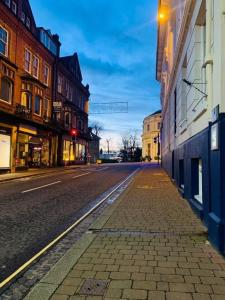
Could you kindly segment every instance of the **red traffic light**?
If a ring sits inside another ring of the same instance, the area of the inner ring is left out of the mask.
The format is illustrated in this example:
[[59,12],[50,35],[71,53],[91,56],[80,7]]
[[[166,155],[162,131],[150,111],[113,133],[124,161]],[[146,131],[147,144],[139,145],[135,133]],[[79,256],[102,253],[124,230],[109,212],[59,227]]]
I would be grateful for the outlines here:
[[73,128],[72,130],[71,128],[71,136],[77,136],[78,131],[77,130]]

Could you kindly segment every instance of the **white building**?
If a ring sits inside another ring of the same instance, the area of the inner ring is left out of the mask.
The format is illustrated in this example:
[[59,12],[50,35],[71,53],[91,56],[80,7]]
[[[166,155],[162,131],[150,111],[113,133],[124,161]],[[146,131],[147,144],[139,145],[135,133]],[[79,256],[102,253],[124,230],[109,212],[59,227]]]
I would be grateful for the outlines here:
[[160,137],[161,117],[161,110],[160,110],[146,117],[143,122],[142,144],[142,157],[147,160],[154,161],[152,162],[157,161],[161,154],[160,147]]
[[208,227],[210,239],[221,251],[225,253],[225,231],[224,227],[225,219],[225,119],[225,0],[159,0],[159,16],[157,62],[157,78],[161,83],[162,125],[162,158],[163,166],[174,180],[185,197],[189,200],[191,205]]

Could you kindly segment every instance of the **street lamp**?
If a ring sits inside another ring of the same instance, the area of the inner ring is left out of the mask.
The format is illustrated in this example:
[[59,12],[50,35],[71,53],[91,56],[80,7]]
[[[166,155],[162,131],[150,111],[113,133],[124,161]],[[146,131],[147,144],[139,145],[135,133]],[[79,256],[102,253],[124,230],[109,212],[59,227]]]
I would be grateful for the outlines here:
[[169,17],[169,7],[165,5],[162,6],[161,5],[158,11],[158,22],[160,23],[164,23],[168,21]]

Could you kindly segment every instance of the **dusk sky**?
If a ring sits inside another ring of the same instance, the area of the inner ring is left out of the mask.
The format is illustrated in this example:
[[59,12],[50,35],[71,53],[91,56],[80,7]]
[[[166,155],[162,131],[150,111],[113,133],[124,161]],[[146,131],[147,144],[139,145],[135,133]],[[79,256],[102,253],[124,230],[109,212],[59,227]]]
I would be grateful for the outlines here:
[[129,109],[127,114],[95,115],[90,115],[90,122],[97,121],[103,123],[104,129],[101,135],[102,139],[102,147],[106,149],[106,137],[111,139],[110,146],[112,150],[121,147],[121,136],[137,131],[140,137],[142,129],[142,124],[144,117],[152,113],[160,108],[159,93],[159,85],[155,79],[155,66],[157,31],[156,21],[157,9],[157,0],[71,0],[64,1],[46,0],[29,0],[38,26],[42,26],[59,35],[62,44],[61,51],[62,56],[78,53],[83,77],[83,83],[90,85],[91,96],[90,101],[94,103],[111,102],[128,102]]

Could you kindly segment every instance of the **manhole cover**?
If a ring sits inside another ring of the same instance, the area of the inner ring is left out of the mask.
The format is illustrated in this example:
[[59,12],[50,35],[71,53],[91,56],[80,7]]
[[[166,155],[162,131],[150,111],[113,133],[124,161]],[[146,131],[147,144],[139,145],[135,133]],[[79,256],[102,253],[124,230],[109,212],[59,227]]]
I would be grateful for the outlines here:
[[100,296],[104,295],[104,293],[107,287],[109,281],[104,280],[86,279],[80,290],[79,294],[84,295],[96,295]]

